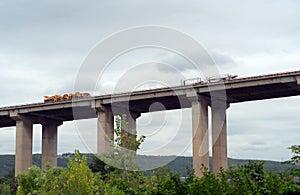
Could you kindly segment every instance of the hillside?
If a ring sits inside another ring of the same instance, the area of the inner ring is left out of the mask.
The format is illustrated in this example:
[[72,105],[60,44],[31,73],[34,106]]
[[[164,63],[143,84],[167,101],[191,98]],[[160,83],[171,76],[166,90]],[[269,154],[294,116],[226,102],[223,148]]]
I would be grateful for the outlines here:
[[[174,173],[178,173],[182,176],[186,175],[188,169],[191,170],[192,168],[192,157],[186,157],[180,156],[175,158],[175,156],[150,156],[138,155],[138,162],[141,168],[142,169],[148,167],[158,167],[165,164],[169,162],[167,165]],[[15,155],[0,155],[0,177],[4,175],[14,168]],[[266,170],[277,172],[283,171],[284,169],[291,168],[295,167],[295,166],[284,164],[279,163],[281,162],[271,161],[266,161],[264,167],[265,171]],[[63,155],[58,158],[58,166],[62,167],[66,167],[68,161],[68,157],[72,157],[72,153],[67,155]],[[245,164],[249,162],[249,160],[233,159],[229,158],[229,166],[233,166]],[[41,162],[41,154],[33,154],[33,164],[39,166],[40,166]],[[92,158],[92,154],[84,154],[87,156],[88,162],[90,162]],[[212,162],[210,158],[210,165],[212,168]]]

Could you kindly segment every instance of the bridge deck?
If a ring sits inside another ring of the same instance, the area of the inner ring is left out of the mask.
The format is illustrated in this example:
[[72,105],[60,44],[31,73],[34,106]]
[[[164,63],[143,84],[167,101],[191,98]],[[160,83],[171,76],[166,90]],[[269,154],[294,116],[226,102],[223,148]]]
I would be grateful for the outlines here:
[[122,103],[129,103],[130,110],[140,113],[149,112],[149,106],[156,102],[160,103],[164,106],[150,111],[156,111],[164,109],[170,110],[173,109],[187,108],[191,106],[189,99],[186,96],[191,89],[195,89],[197,93],[211,98],[211,94],[216,94],[219,92],[226,92],[227,102],[230,103],[234,103],[284,97],[300,95],[300,71],[295,71],[293,72],[288,72],[275,74],[263,75],[251,77],[238,78],[222,82],[204,83],[198,83],[187,85],[131,92],[107,95],[96,96],[85,100],[67,101],[48,103],[38,103],[5,107],[0,108],[0,127],[15,126],[15,121],[10,118],[10,111],[16,111],[20,114],[31,116],[36,119],[35,123],[38,123],[39,118],[46,118],[63,121],[69,121],[78,119],[95,118],[96,114],[94,107],[97,102],[104,104],[122,105]]

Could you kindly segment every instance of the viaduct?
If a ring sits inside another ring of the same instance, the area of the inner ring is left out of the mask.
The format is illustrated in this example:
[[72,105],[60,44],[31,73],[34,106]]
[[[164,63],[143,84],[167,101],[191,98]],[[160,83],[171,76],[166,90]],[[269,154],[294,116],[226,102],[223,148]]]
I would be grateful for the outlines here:
[[[129,129],[135,129],[136,125],[136,119],[143,113],[149,112],[149,108],[152,104],[157,102],[164,105],[165,110],[188,108],[192,108],[193,152],[193,167],[197,176],[201,177],[201,172],[199,168],[202,164],[209,168],[208,115],[208,107],[211,106],[212,125],[213,155],[213,171],[218,172],[220,167],[227,168],[227,141],[226,110],[230,104],[241,102],[293,96],[300,95],[300,71],[282,73],[232,79],[214,82],[198,83],[167,88],[162,88],[125,93],[97,96],[88,99],[45,103],[38,103],[5,107],[0,108],[0,127],[5,127],[16,126],[16,146],[15,175],[17,175],[22,171],[27,170],[32,164],[32,150],[33,124],[42,124],[42,168],[45,168],[46,162],[50,162],[51,166],[57,166],[57,128],[65,121],[69,121],[81,119],[94,118],[98,119],[97,147],[98,153],[104,152],[108,147],[107,136],[113,141],[114,135],[114,114],[119,113],[124,113],[128,115]],[[115,112],[114,108],[122,108]]]

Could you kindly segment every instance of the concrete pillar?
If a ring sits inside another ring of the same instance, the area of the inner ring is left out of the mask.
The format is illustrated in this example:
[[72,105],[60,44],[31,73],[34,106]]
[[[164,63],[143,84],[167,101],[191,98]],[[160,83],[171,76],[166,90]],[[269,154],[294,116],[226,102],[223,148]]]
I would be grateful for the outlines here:
[[57,129],[62,123],[63,122],[53,121],[47,121],[43,124],[42,125],[42,169],[45,169],[46,167],[46,163],[49,162],[52,168],[57,166]]
[[98,136],[97,143],[97,150],[98,154],[101,154],[109,152],[110,148],[110,147],[113,143],[114,139],[114,117],[110,106],[103,106],[101,105],[97,110],[98,119],[97,123],[98,133],[97,138]]
[[228,167],[227,150],[227,134],[226,119],[226,115],[227,103],[217,103],[213,105],[212,105],[211,109],[212,113],[212,141],[213,147],[212,145],[213,161],[213,172],[217,174],[222,166],[225,171]]
[[13,117],[16,121],[16,146],[15,167],[15,176],[17,176],[20,172],[28,170],[32,165],[32,144],[33,126],[33,122],[29,119],[25,117]]
[[131,111],[129,116],[127,116],[128,124],[128,130],[130,134],[135,136],[135,138],[137,133],[136,124],[136,119],[141,116],[140,115],[139,113],[132,112]]
[[193,141],[193,168],[197,177],[201,177],[203,174],[201,170],[200,169],[203,165],[207,168],[209,169],[209,149],[208,128],[208,102],[205,97],[201,96],[196,96],[198,97],[190,98],[192,101],[192,119]]
[[296,76],[297,85],[299,85],[300,87],[300,76]]

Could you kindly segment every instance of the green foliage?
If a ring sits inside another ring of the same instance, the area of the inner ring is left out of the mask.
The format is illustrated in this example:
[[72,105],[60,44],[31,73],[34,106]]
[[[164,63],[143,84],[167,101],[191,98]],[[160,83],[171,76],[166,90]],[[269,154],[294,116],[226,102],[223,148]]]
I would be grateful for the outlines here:
[[298,168],[296,169],[291,170],[291,174],[295,177],[293,178],[298,178],[298,182],[296,183],[300,184],[299,177],[300,179],[300,165],[299,167],[300,163],[300,145],[294,145],[289,148],[290,149],[291,149],[293,157],[288,161],[285,163],[289,163],[294,165],[298,165]]
[[292,186],[292,182],[285,180],[279,175],[275,175],[274,173],[268,172],[263,170],[263,166],[264,162],[263,161],[257,162],[251,162],[250,160],[249,164],[243,165],[238,167],[234,169],[229,169],[226,173],[231,185],[232,191],[238,194],[244,193],[242,194],[284,194],[287,192],[291,191]]
[[10,185],[6,184],[0,184],[0,193],[1,195],[5,195],[8,194],[6,195],[10,194],[11,189],[10,191]]
[[[140,145],[145,141],[145,136],[142,136],[139,138],[136,137],[136,129],[129,129],[128,125],[128,121],[126,115],[116,116],[116,127],[114,130],[116,136],[114,141],[115,143],[110,147],[113,151],[109,151],[105,154],[102,154],[98,163],[99,167],[103,168],[103,164],[105,169],[101,174],[106,173],[104,178],[105,180],[104,193],[111,194],[111,193],[116,194],[139,194],[143,192],[145,188],[143,185],[144,173],[138,171],[138,166],[136,160],[136,152],[140,147]],[[104,165],[104,161],[109,165]]]
[[27,172],[23,172],[21,173],[17,176],[18,186],[19,186],[18,188],[19,194],[28,194],[31,192],[33,192],[37,191],[38,187],[36,184],[36,181],[39,177],[40,179],[41,173],[42,173],[40,168],[36,166],[32,166]]
[[286,163],[297,165],[299,166],[295,169],[291,169],[290,172],[290,176],[292,176],[292,178],[290,179],[294,180],[295,184],[297,185],[294,185],[295,189],[296,187],[299,192],[300,190],[300,159],[300,145],[293,145],[288,149],[291,149],[293,157],[292,155],[292,158],[290,160],[285,162]]
[[[186,177],[187,175],[186,168],[192,169],[192,157],[174,156],[154,156],[136,155],[137,161],[142,169],[149,167],[156,167],[167,164],[168,162],[167,166],[171,169],[173,173],[178,173],[182,176]],[[9,155],[8,163],[6,162],[7,158],[3,158],[4,155],[0,155],[0,169],[3,172],[0,174],[0,183],[4,183],[1,181],[5,180],[5,183],[11,183],[14,179],[14,164],[10,166],[1,166],[9,163],[12,158],[14,163],[14,155]],[[283,172],[287,169],[291,168],[292,169],[296,169],[300,165],[284,164],[279,162],[273,161],[266,161],[264,165],[264,170],[268,170],[277,173]],[[234,159],[228,158],[228,162],[229,166],[237,166],[237,164],[247,164],[249,160]],[[64,157],[58,156],[58,167],[67,167],[68,162],[68,158]],[[88,164],[92,162],[94,154],[84,154],[87,158]],[[41,154],[33,154],[33,156],[38,156],[35,158],[41,158]],[[40,167],[40,164],[32,163]],[[73,154],[70,153],[70,156],[73,157]],[[10,172],[9,176],[7,177],[8,172]]]
[[65,194],[93,194],[94,176],[91,171],[86,164],[86,158],[84,155],[81,160],[79,151],[75,151],[75,156],[74,160],[70,159],[68,166],[67,171],[63,171],[61,175],[64,189],[62,193]]
[[13,169],[11,169],[11,170],[7,172],[4,176],[5,177],[0,177],[0,194],[15,194],[16,192],[16,188],[15,190],[16,184],[16,182],[14,174],[15,174],[15,170]]
[[[111,143],[110,147],[108,148],[110,149],[106,154],[102,154],[99,158],[104,162],[109,165],[116,168],[126,170],[138,170],[138,165],[136,161],[136,152],[140,147],[140,146],[144,141],[146,136],[142,136],[138,138],[136,136],[136,130],[134,129],[128,129],[128,123],[127,118],[125,114],[121,115],[123,116],[117,116],[116,119],[116,127],[114,130],[116,136],[114,142],[117,144]],[[127,173],[125,170],[124,174],[127,175]]]
[[136,136],[136,129],[129,129],[128,121],[127,118],[126,114],[121,115],[123,116],[117,116],[116,119],[116,127],[114,130],[114,131],[116,135],[115,141],[117,146],[126,148],[133,151],[138,151],[136,150],[140,149],[140,145],[144,142],[145,138],[145,136],[141,136],[141,137],[137,139]]
[[149,176],[145,176],[143,172],[118,169],[105,173],[105,177],[97,173],[93,173],[87,166],[85,157],[80,157],[79,151],[75,151],[75,158],[69,160],[68,168],[51,168],[49,167],[45,170],[41,170],[40,168],[33,166],[29,170],[18,175],[18,189],[17,194],[21,195],[34,194],[88,194],[168,194],[295,194],[300,193],[300,186],[292,180],[293,176],[283,173],[278,175],[271,172],[264,171],[263,166],[264,162],[250,162],[247,164],[231,168],[227,171],[221,170],[219,174],[214,174],[206,169],[202,168],[204,174],[202,178],[197,178],[191,171],[185,182],[180,181],[179,174],[174,174],[167,168],[160,168],[153,170]]
[[152,173],[145,181],[145,185],[147,186],[147,192],[146,194],[184,194],[186,193],[186,184],[181,182],[178,174],[173,174],[170,169],[166,167],[155,169]]
[[30,194],[34,195],[53,194],[53,195],[60,194],[94,194],[97,190],[98,187],[95,184],[95,176],[86,164],[86,160],[85,156],[81,157],[79,151],[75,150],[75,155],[74,159],[70,159],[67,168],[52,168],[48,165],[46,170],[42,170],[38,167],[34,166],[30,168],[28,172],[23,172],[19,174],[17,178],[19,187],[18,188],[17,194]]
[[227,171],[221,170],[219,174],[214,174],[204,169],[203,171],[204,175],[201,179],[197,178],[192,174],[187,178],[186,183],[186,194],[240,194],[288,194],[299,193],[299,186],[295,185],[291,180],[283,175],[277,175],[273,173],[269,172],[263,170],[263,162],[249,162],[248,164],[240,166],[236,168],[231,168]]
[[252,191],[255,194],[263,193],[264,189],[263,187],[262,189],[264,182],[264,175],[263,166],[264,162],[251,162],[250,160],[249,164],[239,166],[235,169],[229,169],[228,174],[228,176],[230,180],[233,184],[233,186],[237,186],[240,188],[235,190],[237,190],[246,194],[250,194]]
[[[144,194],[149,194],[158,195],[169,194],[182,195],[187,194],[191,195],[204,194],[228,194],[232,195],[247,194],[300,194],[300,186],[299,182],[295,181],[296,176],[293,172],[289,172],[277,174],[271,172],[265,171],[263,167],[265,161],[251,161],[247,164],[232,167],[227,170],[220,170],[220,173],[214,174],[204,167],[202,167],[203,177],[197,178],[192,171],[183,183],[178,174],[173,174],[170,169],[164,167],[153,170],[147,177],[143,172],[137,171],[135,161],[131,153],[123,150],[124,143],[128,146],[138,149],[144,138],[137,139],[131,135],[122,134],[122,121],[127,119],[118,118],[116,131],[117,133],[116,144],[111,148],[114,149],[103,157],[116,161],[120,167],[112,169],[101,160],[95,158],[88,168],[86,161],[86,157],[80,155],[79,151],[75,151],[74,159],[70,159],[67,168],[51,168],[48,164],[46,170],[41,170],[39,167],[33,166],[26,172],[19,174],[17,178],[18,184],[17,195],[37,195],[76,194],[102,194],[106,195],[115,194],[119,195]],[[299,151],[291,148],[297,156]]]
[[140,194],[145,190],[144,181],[144,176],[142,172],[135,171],[131,171],[119,169],[115,169],[117,170],[110,172],[107,176],[104,181],[106,185],[106,187],[105,191],[108,192],[110,188],[112,188],[116,187],[119,191],[124,193],[127,194]]
[[108,166],[107,165],[107,164],[98,157],[95,154],[92,158],[92,162],[90,162],[88,166],[89,166],[89,167],[93,173],[98,173],[98,172],[102,175],[100,176],[104,176],[108,173],[116,169],[112,168],[114,167]]
[[300,145],[293,145],[290,147],[289,148],[291,151],[293,156],[292,157],[290,160],[285,162],[286,163],[288,163],[296,165],[300,165]]

